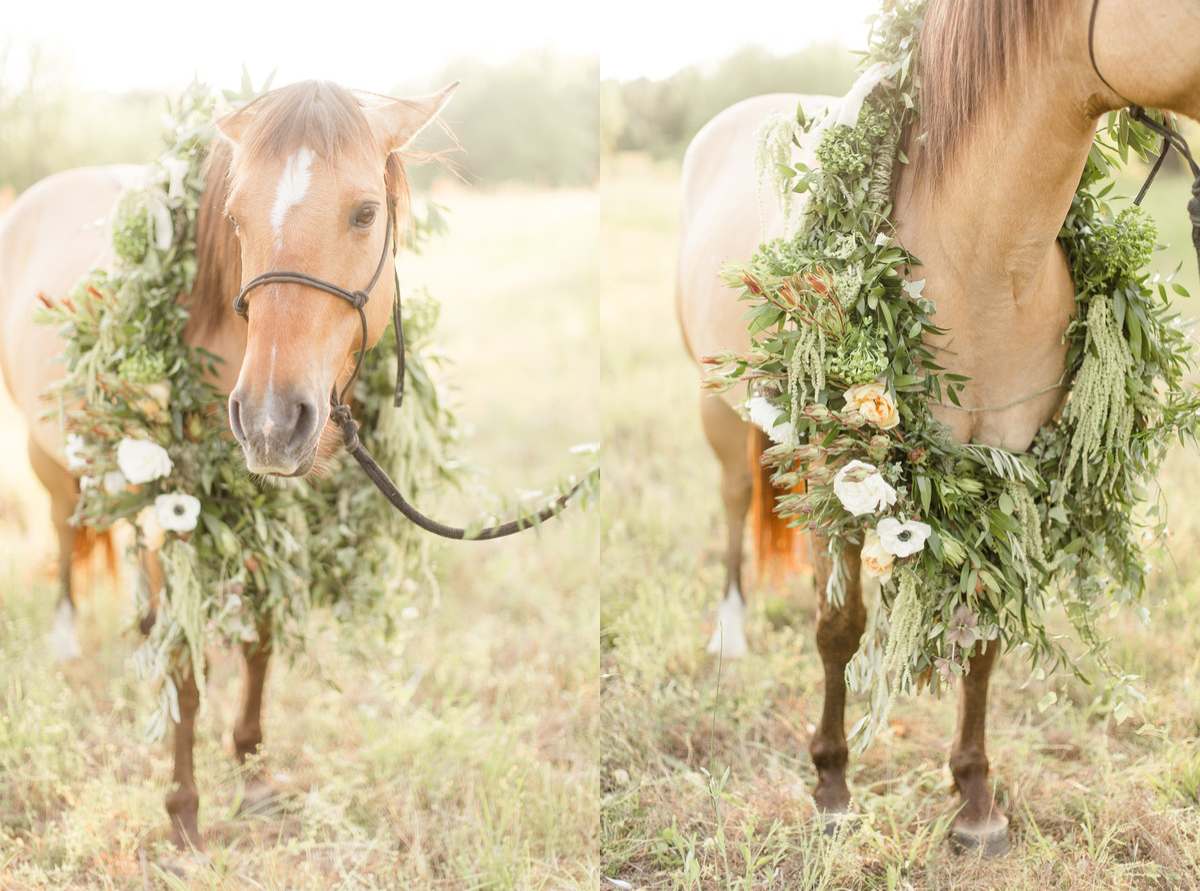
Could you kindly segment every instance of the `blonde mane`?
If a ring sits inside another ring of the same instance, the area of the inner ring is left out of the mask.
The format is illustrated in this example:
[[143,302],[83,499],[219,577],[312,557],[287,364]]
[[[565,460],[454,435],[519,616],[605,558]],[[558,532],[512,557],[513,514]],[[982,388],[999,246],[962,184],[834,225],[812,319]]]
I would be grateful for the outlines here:
[[1036,63],[1037,53],[1045,49],[1068,4],[1062,0],[929,0],[920,42],[921,86],[919,132],[925,140],[915,159],[917,175],[928,177],[935,184],[942,180],[957,154],[968,141],[984,110],[1002,93],[1014,71]]

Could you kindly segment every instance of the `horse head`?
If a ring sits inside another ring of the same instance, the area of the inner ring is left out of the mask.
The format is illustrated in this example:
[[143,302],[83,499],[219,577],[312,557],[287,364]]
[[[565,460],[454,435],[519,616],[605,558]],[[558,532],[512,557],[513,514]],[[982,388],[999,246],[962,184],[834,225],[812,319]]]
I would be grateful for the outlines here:
[[[357,352],[373,346],[386,328],[395,294],[391,242],[407,211],[407,185],[398,154],[443,108],[456,85],[429,96],[364,105],[350,92],[328,83],[308,82],[274,91],[218,121],[219,131],[233,144],[225,209],[236,230],[240,248],[243,293],[238,302],[248,321],[246,348],[237,381],[229,396],[229,422],[251,472],[287,476],[305,475],[312,469],[329,415],[331,392],[348,384]],[[315,280],[368,296],[360,315],[354,307],[311,284]],[[283,282],[277,273],[300,273]]]
[[1192,0],[1165,0],[1151,4],[1128,0],[1086,0],[1079,4],[1081,15],[1089,16],[1087,33],[1090,45],[1090,55],[1096,72],[1116,98],[1112,107],[1134,104],[1149,108],[1166,109],[1200,121],[1200,55],[1195,51],[1200,42],[1200,5]]

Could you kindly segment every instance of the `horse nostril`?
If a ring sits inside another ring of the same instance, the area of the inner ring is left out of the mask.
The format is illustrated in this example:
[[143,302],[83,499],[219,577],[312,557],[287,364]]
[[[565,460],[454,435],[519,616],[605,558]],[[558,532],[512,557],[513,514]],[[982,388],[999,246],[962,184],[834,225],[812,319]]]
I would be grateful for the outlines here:
[[245,442],[245,436],[241,420],[241,409],[240,402],[236,395],[231,393],[228,405],[229,421],[230,427],[235,437],[238,442]]
[[301,399],[296,405],[295,422],[286,446],[289,451],[300,448],[308,443],[315,431],[317,420],[317,411],[314,403],[307,399]]

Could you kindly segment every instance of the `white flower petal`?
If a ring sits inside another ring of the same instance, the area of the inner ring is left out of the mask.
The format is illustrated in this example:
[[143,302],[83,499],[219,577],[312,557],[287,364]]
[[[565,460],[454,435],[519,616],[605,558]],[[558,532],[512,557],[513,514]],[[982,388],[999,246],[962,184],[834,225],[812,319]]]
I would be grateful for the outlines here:
[[189,532],[196,528],[201,506],[200,500],[186,493],[172,493],[157,496],[154,504],[156,518],[165,529],[175,532]]
[[[895,489],[879,474],[875,466],[858,460],[848,462],[838,471],[833,484],[834,493],[845,508],[855,517],[877,512],[895,504],[897,496]],[[862,480],[854,480],[849,478],[851,474],[858,475],[855,471],[866,474]]]
[[129,482],[136,485],[149,482],[169,475],[174,467],[167,451],[155,443],[143,440],[127,439],[120,441],[117,450],[117,460],[118,466]]
[[890,517],[879,520],[876,529],[882,548],[888,553],[901,558],[910,556],[922,550],[932,530],[929,525],[919,521],[909,520],[904,522]]
[[64,449],[64,453],[67,460],[67,469],[71,472],[77,472],[86,469],[87,461],[83,454],[85,447],[85,442],[82,436],[77,433],[67,434]]
[[793,425],[789,421],[781,424],[776,423],[785,413],[769,400],[761,396],[754,396],[746,402],[746,407],[749,418],[753,423],[766,433],[771,440],[777,444],[794,444],[796,439]]

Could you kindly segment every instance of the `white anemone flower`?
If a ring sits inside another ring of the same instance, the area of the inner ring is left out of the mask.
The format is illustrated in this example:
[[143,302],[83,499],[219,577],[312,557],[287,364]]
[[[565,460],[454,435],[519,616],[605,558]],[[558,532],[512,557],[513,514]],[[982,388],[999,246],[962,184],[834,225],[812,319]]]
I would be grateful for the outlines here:
[[190,532],[196,527],[201,507],[200,501],[193,496],[185,493],[172,493],[157,496],[154,504],[156,517],[161,525],[167,530],[179,533]]
[[129,482],[135,485],[149,482],[169,475],[173,468],[173,464],[166,450],[153,442],[125,438],[118,444],[117,453],[118,466]]
[[894,556],[904,558],[916,553],[923,549],[925,543],[932,531],[930,525],[914,520],[902,521],[889,517],[879,521],[876,530],[883,549]]

